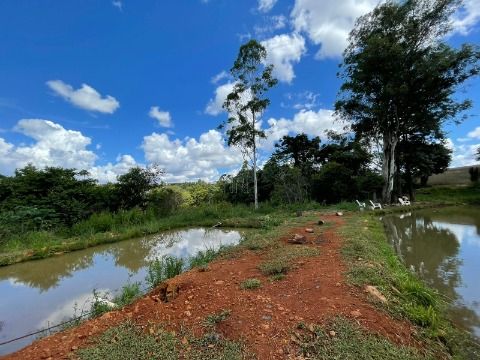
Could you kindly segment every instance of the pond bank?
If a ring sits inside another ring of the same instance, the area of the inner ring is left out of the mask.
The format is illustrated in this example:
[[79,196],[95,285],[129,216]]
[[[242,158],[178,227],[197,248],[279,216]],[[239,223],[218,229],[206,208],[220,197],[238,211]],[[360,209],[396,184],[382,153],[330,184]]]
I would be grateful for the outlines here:
[[[113,311],[70,330],[41,340],[6,358],[13,359],[35,359],[41,356],[62,357],[72,353],[81,354],[78,350],[92,345],[103,332],[127,321],[133,322],[150,332],[138,341],[145,341],[149,336],[163,342],[155,330],[148,330],[152,324],[160,325],[177,339],[178,352],[195,349],[201,352],[224,349],[222,341],[226,340],[241,344],[242,353],[252,352],[262,359],[285,359],[307,353],[321,359],[321,354],[314,351],[327,349],[330,353],[367,359],[376,348],[381,359],[404,359],[449,358],[451,353],[459,354],[461,347],[454,333],[447,332],[449,323],[444,319],[441,306],[429,289],[407,271],[396,257],[386,241],[382,226],[377,219],[368,214],[355,214],[342,217],[332,215],[311,213],[306,216],[287,220],[285,224],[273,230],[250,236],[238,249],[210,265],[208,271],[191,270],[174,278],[167,283],[179,291],[167,304],[159,300],[159,288],[134,303],[120,310]],[[366,284],[375,286],[386,299],[386,303],[366,293],[364,288]],[[295,234],[304,235],[308,241],[303,245],[291,245],[286,241]],[[256,287],[249,289],[245,282],[253,279],[258,280]],[[351,340],[346,334],[357,339],[354,348],[348,346]],[[315,225],[319,217],[325,221],[326,225]],[[106,345],[100,341],[96,348],[99,352]],[[200,345],[192,339],[203,339]],[[305,231],[307,227],[313,229],[313,233]],[[119,347],[127,345],[120,342]]]

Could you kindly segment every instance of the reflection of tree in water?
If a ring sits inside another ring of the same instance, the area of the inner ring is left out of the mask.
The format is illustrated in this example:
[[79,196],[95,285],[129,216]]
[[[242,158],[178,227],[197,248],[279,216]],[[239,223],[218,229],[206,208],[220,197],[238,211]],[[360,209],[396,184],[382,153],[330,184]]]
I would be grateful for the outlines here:
[[388,216],[384,218],[384,223],[391,242],[397,253],[409,267],[413,267],[429,285],[436,289],[450,300],[454,306],[451,312],[453,320],[457,320],[462,326],[470,329],[480,326],[480,318],[473,310],[462,304],[462,299],[456,290],[462,283],[462,276],[460,270],[463,261],[459,258],[460,242],[452,232],[447,229],[442,229],[435,226],[430,215],[414,215],[408,216]]
[[0,269],[0,281],[11,279],[16,282],[24,284],[30,287],[38,288],[42,292],[49,290],[51,288],[56,287],[61,279],[72,276],[72,273],[90,267],[93,263],[94,252],[90,251],[86,253],[84,251],[80,257],[77,251],[75,252],[42,260],[27,262],[8,266]]

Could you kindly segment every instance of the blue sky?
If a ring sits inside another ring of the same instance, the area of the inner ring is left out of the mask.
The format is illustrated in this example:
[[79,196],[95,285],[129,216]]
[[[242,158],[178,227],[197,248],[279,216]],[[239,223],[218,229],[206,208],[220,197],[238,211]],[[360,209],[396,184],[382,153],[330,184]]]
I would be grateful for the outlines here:
[[[8,0],[0,2],[0,173],[8,174],[30,162],[38,166],[62,166],[86,169],[102,182],[113,180],[132,166],[155,163],[167,170],[166,181],[216,180],[221,173],[236,170],[243,160],[237,149],[229,149],[217,127],[226,117],[220,106],[233,83],[227,74],[242,43],[251,38],[261,40],[269,52],[268,60],[274,64],[280,83],[271,93],[272,105],[262,117],[262,125],[270,138],[261,144],[263,158],[268,155],[275,141],[284,135],[302,132],[324,138],[324,130],[341,128],[333,119],[331,110],[340,84],[336,74],[348,33],[356,17],[370,11],[378,0],[221,0],[146,1],[121,0],[45,1]],[[469,82],[462,90],[475,104],[468,121],[459,126],[447,126],[451,146],[454,150],[453,166],[474,164],[474,150],[480,143],[480,78]],[[453,18],[454,30],[447,40],[455,46],[464,42],[480,43],[480,3],[476,0],[466,0],[464,10]]]

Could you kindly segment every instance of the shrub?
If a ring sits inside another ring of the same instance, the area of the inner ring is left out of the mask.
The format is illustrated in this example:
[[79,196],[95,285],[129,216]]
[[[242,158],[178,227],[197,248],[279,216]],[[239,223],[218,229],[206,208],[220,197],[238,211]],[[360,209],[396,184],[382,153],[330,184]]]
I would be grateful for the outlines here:
[[140,283],[138,282],[134,282],[136,283],[127,284],[122,287],[122,290],[120,294],[114,299],[114,303],[121,307],[127,305],[131,303],[141,295]]
[[240,285],[241,289],[248,290],[256,289],[261,287],[261,281],[255,278],[251,278],[246,280]]
[[152,288],[156,286],[162,282],[166,280],[174,277],[182,272],[184,267],[184,260],[180,258],[175,258],[175,257],[166,255],[159,259],[156,259],[150,263],[148,267],[146,281],[148,285]]

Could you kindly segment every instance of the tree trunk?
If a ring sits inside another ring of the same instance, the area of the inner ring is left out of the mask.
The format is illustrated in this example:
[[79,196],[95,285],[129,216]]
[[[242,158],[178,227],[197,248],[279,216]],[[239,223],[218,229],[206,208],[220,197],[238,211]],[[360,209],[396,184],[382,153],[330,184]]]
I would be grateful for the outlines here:
[[255,114],[252,110],[253,118],[253,165],[254,185],[254,209],[257,210],[258,208],[258,198],[257,177],[257,164],[256,147],[255,126]]
[[409,193],[409,198],[411,202],[415,201],[415,194],[413,184],[413,178],[410,166],[407,165],[406,170],[406,180]]
[[394,185],[395,171],[395,151],[398,140],[397,136],[394,133],[390,132],[383,135],[383,151],[382,174],[384,182],[382,192],[382,201],[386,204],[390,204],[392,199],[391,198]]

